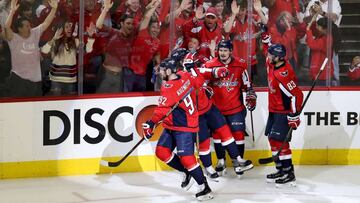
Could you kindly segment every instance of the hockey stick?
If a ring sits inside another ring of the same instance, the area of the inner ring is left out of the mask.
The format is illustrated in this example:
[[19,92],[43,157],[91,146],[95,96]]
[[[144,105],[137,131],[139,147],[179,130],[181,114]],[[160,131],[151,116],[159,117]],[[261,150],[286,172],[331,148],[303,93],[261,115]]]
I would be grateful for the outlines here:
[[253,116],[252,111],[250,111],[251,123],[251,127],[252,139],[252,143],[253,149],[255,146],[255,139],[254,135],[255,137],[254,131]]
[[[278,160],[281,152],[284,147],[289,140],[291,136],[292,132],[292,128],[289,128],[288,132],[285,138],[276,154],[270,157],[266,158],[261,158],[257,161],[259,161],[259,164],[267,164]],[[301,107],[299,114],[301,114],[301,113],[305,106],[315,86],[320,75],[324,69],[328,61],[328,57],[327,59],[326,57],[322,65],[313,82],[309,92],[306,97]]]
[[[124,162],[127,157],[146,139],[144,138],[145,137],[141,138],[127,154],[118,161],[113,162],[109,162],[104,160],[101,160],[100,163],[102,166],[109,167],[115,167],[119,166],[122,162]],[[188,92],[188,93],[183,96],[178,102],[173,105],[173,106],[165,115],[155,126],[154,128],[155,128],[165,120],[179,105],[193,90],[193,88],[191,88]]]

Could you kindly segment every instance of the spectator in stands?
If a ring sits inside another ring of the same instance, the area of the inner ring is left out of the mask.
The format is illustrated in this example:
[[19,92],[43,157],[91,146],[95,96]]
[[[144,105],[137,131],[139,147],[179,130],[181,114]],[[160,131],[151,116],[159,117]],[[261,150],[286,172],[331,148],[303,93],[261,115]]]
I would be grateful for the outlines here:
[[[248,19],[247,6],[247,1],[243,1],[238,5],[236,1],[232,1],[231,7],[232,13],[228,20],[224,25],[224,29],[225,33],[229,33],[231,39],[232,39],[234,47],[233,52],[232,52],[235,57],[239,58],[243,61],[247,61],[251,64],[251,80],[256,75],[257,71],[257,61],[256,54],[257,50],[256,43],[256,38],[260,36],[260,32],[256,32],[256,30],[261,30],[258,28],[260,23],[267,24],[267,19],[262,12],[261,7],[262,9],[261,0],[255,0],[253,5],[256,13],[252,17],[252,24],[251,29],[252,31],[250,40],[248,36],[249,26],[247,21]],[[251,44],[251,53],[248,54],[249,41]],[[250,61],[248,61],[249,54],[250,54]]]
[[291,14],[291,16],[298,16],[298,14],[300,10],[299,4],[299,0],[276,0],[271,3],[273,4],[269,6],[269,11],[268,16],[269,14],[269,19],[268,26],[269,28],[275,25],[278,18],[280,14],[281,13],[285,11]]
[[[160,41],[160,56],[161,60],[162,60],[168,57],[169,53],[170,41],[172,39],[176,42],[178,47],[183,45],[183,32],[182,28],[184,23],[190,19],[194,18],[194,10],[193,12],[194,5],[192,0],[182,0],[180,5],[180,1],[176,1],[175,8],[176,8],[173,14],[173,15],[175,19],[174,24],[175,22],[175,34],[174,38],[170,37],[170,24],[171,26],[170,17],[170,5],[168,5],[168,9],[164,8],[161,12],[166,12],[165,18],[163,19],[164,14],[160,13],[159,19],[161,23],[161,28],[159,37]],[[162,6],[164,5],[162,2]]]
[[305,35],[306,25],[305,23],[299,23],[298,19],[290,14],[289,12],[285,11],[281,13],[280,14],[276,22],[275,26],[270,27],[269,31],[271,35],[273,44],[274,43],[279,43],[283,44],[286,48],[287,52],[286,54],[286,58],[290,63],[294,69],[297,68],[297,63],[298,59],[297,55],[297,51],[296,49],[298,40],[304,36]]
[[113,21],[117,28],[119,28],[118,24],[121,16],[125,14],[133,16],[134,20],[134,26],[137,30],[140,24],[141,20],[143,17],[143,9],[142,5],[147,5],[147,0],[143,1],[137,0],[127,0],[123,1],[119,0],[115,0],[114,2],[115,4],[114,8],[115,12],[113,13],[111,17]]
[[11,60],[10,50],[7,42],[5,41],[0,37],[0,97],[4,97],[6,96],[8,91],[6,83],[6,80],[10,73],[11,69]]
[[[332,61],[333,51],[337,52],[340,46],[341,42],[339,36],[339,32],[336,25],[332,23],[331,29],[332,34],[328,33],[328,18],[324,17],[317,20],[317,15],[314,15],[311,20],[307,27],[306,32],[306,41],[311,51],[310,74],[311,78],[314,79],[318,72],[325,58],[330,54],[329,61]],[[325,71],[320,75],[318,83],[320,85],[326,85],[326,72],[330,71],[331,79],[334,75],[334,64],[329,62],[327,67],[331,68]],[[316,21],[316,28],[316,29],[319,34],[319,36],[314,37],[313,32],[311,29],[312,24]],[[330,39],[331,44],[328,44],[328,36]]]
[[218,15],[218,17],[221,21],[218,22],[220,23],[225,22],[225,21],[227,18],[227,14],[225,8],[225,0],[214,0],[216,1],[212,1],[212,7],[215,7],[217,11]]
[[102,65],[104,72],[102,76],[100,84],[96,91],[99,93],[123,92],[123,69],[129,67],[129,60],[130,54],[134,39],[134,27],[133,23],[134,21],[133,17],[127,14],[123,14],[121,18],[119,23],[121,28],[119,30],[109,27],[103,25],[105,17],[113,5],[110,0],[105,0],[103,9],[96,23],[96,27],[102,31],[109,33],[105,47],[104,57],[105,57],[104,61]]
[[[332,20],[332,21],[337,27],[340,25],[341,19],[341,8],[340,4],[338,0],[331,0],[333,1],[325,0],[311,0],[308,5],[305,14],[305,20],[309,21],[312,17],[313,15],[318,14],[317,20],[318,20],[322,17],[326,17]],[[340,86],[340,82],[339,71],[340,73],[339,64],[339,60],[338,53],[334,51],[333,55],[333,59],[332,61],[334,65],[334,73],[333,78],[332,85],[336,86]],[[332,2],[331,6],[328,2]]]
[[146,7],[147,11],[145,12],[144,17],[140,24],[139,29],[139,33],[136,38],[134,42],[132,50],[130,56],[130,63],[129,68],[124,69],[124,92],[141,91],[146,91],[146,82],[147,76],[151,77],[151,75],[146,75],[147,69],[148,64],[154,62],[154,66],[156,66],[160,63],[160,59],[159,48],[160,41],[158,37],[160,30],[159,23],[156,18],[152,18],[153,15],[156,9],[160,4],[160,0],[152,0]]
[[[77,95],[77,77],[78,73],[77,62],[77,52],[79,45],[79,39],[73,36],[74,26],[73,22],[66,21],[63,26],[56,31],[53,38],[43,46],[41,50],[46,54],[51,53],[52,63],[50,68],[49,77],[51,84],[49,95],[59,96],[60,95]],[[94,39],[88,37],[86,45],[86,52],[91,52]],[[95,25],[91,24],[86,30],[90,37],[95,33]]]
[[9,82],[9,88],[10,96],[42,96],[42,87],[41,80],[42,82],[40,63],[39,40],[42,32],[48,28],[55,16],[58,4],[57,0],[50,0],[51,11],[42,24],[34,28],[31,28],[30,21],[25,18],[16,19],[15,24],[15,33],[11,27],[13,20],[13,16],[19,7],[18,0],[12,0],[9,15],[6,22],[5,29],[5,39],[8,41],[11,52],[12,67]]
[[195,38],[199,40],[201,49],[198,51],[199,55],[203,55],[209,59],[214,56],[211,55],[211,51],[209,46],[213,39],[217,45],[223,37],[223,28],[218,24],[219,20],[217,11],[215,7],[209,7],[205,13],[203,7],[199,6],[196,11],[194,18],[185,23],[183,28],[184,32],[185,42],[188,42],[191,38]]
[[360,81],[360,56],[355,56],[352,60],[352,61],[349,67],[348,76],[352,81]]

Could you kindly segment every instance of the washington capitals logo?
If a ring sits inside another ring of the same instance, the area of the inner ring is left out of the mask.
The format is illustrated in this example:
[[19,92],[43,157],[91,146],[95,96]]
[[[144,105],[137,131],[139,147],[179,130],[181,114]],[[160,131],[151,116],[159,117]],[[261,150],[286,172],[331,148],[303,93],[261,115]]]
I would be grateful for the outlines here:
[[237,80],[239,79],[235,78],[234,80],[234,74],[231,74],[230,78],[229,79],[225,79],[217,81],[212,84],[215,86],[217,86],[221,88],[222,87],[226,87],[227,91],[229,92],[233,90],[235,86],[238,86],[239,84],[239,83]]

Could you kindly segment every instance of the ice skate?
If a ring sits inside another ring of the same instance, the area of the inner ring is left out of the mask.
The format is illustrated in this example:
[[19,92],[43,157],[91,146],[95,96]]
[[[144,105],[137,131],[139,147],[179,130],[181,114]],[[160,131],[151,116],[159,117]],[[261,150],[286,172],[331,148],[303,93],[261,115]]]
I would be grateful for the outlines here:
[[183,173],[183,179],[181,185],[182,188],[186,191],[188,191],[194,183],[194,180],[190,174],[191,173]]
[[215,170],[218,174],[220,176],[225,176],[226,174],[226,167],[225,163],[222,163],[218,161],[217,165],[215,169]]
[[285,186],[290,187],[295,187],[296,185],[296,179],[293,171],[289,171],[291,172],[284,173],[284,175],[280,178],[276,180],[275,179],[276,187],[280,188]]
[[204,201],[208,200],[213,199],[213,195],[210,193],[212,192],[205,178],[205,182],[201,185],[199,187],[198,194],[197,192],[195,196],[196,198],[196,199],[200,201]]
[[267,176],[266,174],[266,181],[269,183],[275,183],[276,180],[282,178],[284,176],[284,172],[283,174],[282,170],[277,170],[276,172],[268,174]]
[[219,182],[219,174],[217,173],[211,165],[209,168],[208,166],[205,170],[205,173],[208,178],[209,176],[209,179],[215,182]]

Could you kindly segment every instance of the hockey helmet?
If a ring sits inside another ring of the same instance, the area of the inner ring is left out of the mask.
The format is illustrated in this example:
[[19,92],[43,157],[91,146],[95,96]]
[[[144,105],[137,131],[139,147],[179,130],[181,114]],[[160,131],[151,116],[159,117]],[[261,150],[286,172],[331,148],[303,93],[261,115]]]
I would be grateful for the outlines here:
[[189,51],[187,49],[183,48],[178,48],[174,50],[171,53],[171,58],[177,61],[178,62],[180,61],[185,57],[188,52],[189,54]]
[[233,49],[233,45],[231,41],[232,40],[226,40],[225,39],[221,40],[218,44],[218,49],[223,48],[228,48],[231,52]]
[[284,58],[286,55],[286,49],[284,45],[280,44],[274,44],[270,46],[268,50],[268,53],[274,56],[276,56],[280,58]]

